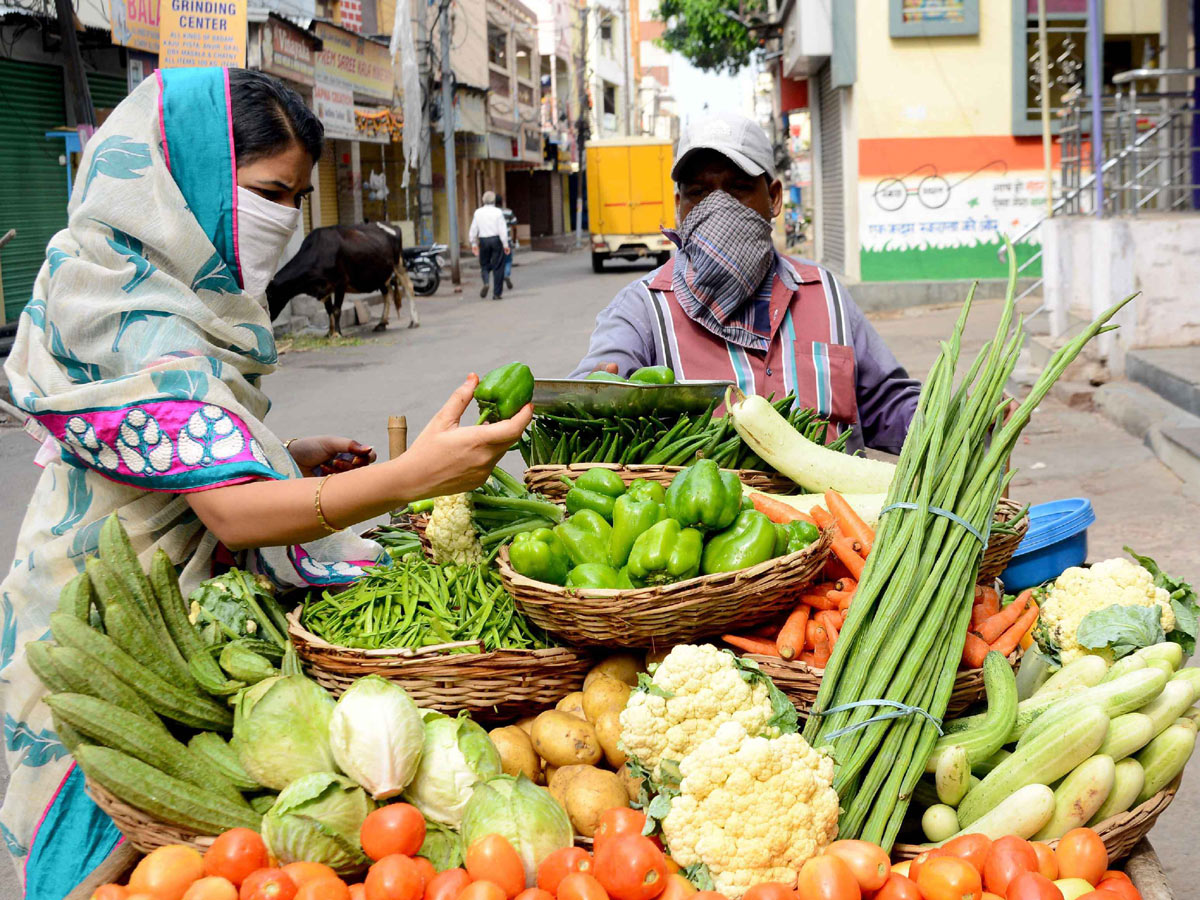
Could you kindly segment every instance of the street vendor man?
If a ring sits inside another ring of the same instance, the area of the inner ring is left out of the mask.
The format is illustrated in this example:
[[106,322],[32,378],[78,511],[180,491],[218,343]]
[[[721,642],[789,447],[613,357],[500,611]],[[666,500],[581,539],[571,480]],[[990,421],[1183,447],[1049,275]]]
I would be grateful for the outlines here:
[[642,366],[666,365],[682,380],[729,380],[746,392],[781,397],[795,392],[800,405],[816,409],[840,430],[852,426],[848,449],[872,448],[898,454],[917,405],[920,384],[907,374],[833,273],[817,264],[780,255],[773,245],[771,220],[780,214],[783,194],[769,137],[754,121],[733,113],[714,113],[690,119],[681,134],[671,175],[676,185],[677,231],[664,230],[678,248],[670,262],[624,288],[598,316],[587,353],[571,377],[581,377],[598,370],[626,376]]
[[471,490],[483,483],[532,418],[528,405],[508,420],[475,427],[458,427],[478,380],[468,376],[403,456],[375,464],[371,448],[344,437],[322,436],[283,440],[263,423],[270,405],[262,379],[276,368],[277,353],[264,291],[298,222],[323,141],[323,126],[295,92],[261,72],[215,69],[161,69],[122,101],[87,144],[63,229],[51,240],[5,367],[13,396],[43,443],[35,461],[44,468],[21,525],[13,566],[0,585],[0,666],[9,785],[0,814],[0,831],[30,900],[60,900],[111,852],[122,835],[85,792],[83,777],[55,733],[43,688],[29,667],[26,645],[45,639],[61,588],[84,569],[108,517],[118,515],[144,567],[160,548],[178,569],[184,596],[225,565],[265,574],[282,590],[347,584],[387,557],[380,546],[346,529],[418,499]]

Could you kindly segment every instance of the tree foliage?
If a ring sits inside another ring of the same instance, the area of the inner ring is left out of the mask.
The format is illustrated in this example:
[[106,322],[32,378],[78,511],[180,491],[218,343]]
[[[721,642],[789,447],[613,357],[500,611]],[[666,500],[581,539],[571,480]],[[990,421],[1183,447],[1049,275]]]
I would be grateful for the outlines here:
[[758,41],[743,23],[746,15],[754,15],[759,4],[736,0],[661,0],[654,17],[667,25],[658,43],[665,49],[679,53],[701,70],[734,74],[750,62],[752,53],[758,46]]

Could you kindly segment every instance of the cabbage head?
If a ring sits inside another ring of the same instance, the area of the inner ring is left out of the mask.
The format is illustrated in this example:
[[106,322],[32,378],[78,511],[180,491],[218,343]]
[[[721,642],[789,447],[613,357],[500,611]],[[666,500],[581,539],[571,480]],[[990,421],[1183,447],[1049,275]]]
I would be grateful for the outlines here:
[[262,835],[270,854],[284,864],[300,861],[322,862],[341,874],[349,874],[361,870],[370,862],[361,848],[360,833],[363,821],[376,806],[363,789],[344,777],[330,773],[313,773],[301,777],[285,788],[263,819]]
[[239,693],[235,706],[233,732],[231,743],[248,774],[265,787],[280,791],[302,776],[316,772],[337,772],[337,766],[329,741],[329,725],[335,702],[332,696],[318,684],[302,675],[296,674],[265,679]]
[[339,767],[378,801],[399,795],[413,778],[421,756],[424,734],[421,714],[414,702],[403,688],[377,675],[357,679],[337,701],[330,723],[330,742],[334,759]]
[[502,762],[499,752],[484,729],[463,712],[456,719],[437,712],[426,711],[424,715],[424,739],[420,762],[415,776],[404,793],[404,799],[414,805],[429,819],[452,828],[458,827],[475,785],[502,772]]
[[461,828],[462,844],[468,847],[476,840],[493,832],[508,840],[520,856],[525,870],[527,887],[535,885],[538,866],[552,851],[573,845],[573,830],[566,812],[546,789],[536,785],[524,775],[517,776],[499,775],[477,785],[467,805]]
[[462,866],[464,862],[464,852],[461,840],[457,833],[446,827],[430,820],[426,820],[426,835],[417,855],[428,860],[438,873]]

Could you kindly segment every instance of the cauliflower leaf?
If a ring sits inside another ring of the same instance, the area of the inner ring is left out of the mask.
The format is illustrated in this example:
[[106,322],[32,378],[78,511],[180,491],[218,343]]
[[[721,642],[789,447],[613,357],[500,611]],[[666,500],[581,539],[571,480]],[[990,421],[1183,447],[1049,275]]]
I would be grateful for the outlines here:
[[1175,627],[1166,635],[1167,639],[1180,644],[1187,655],[1192,655],[1195,650],[1197,636],[1200,631],[1200,607],[1195,590],[1189,583],[1163,572],[1152,558],[1135,553],[1130,547],[1124,546],[1124,550],[1152,575],[1155,586],[1168,591],[1170,605],[1175,615]]
[[1089,613],[1081,620],[1076,633],[1078,644],[1090,650],[1111,649],[1115,661],[1142,648],[1164,641],[1166,637],[1161,622],[1161,615],[1158,607],[1124,606],[1115,604]]

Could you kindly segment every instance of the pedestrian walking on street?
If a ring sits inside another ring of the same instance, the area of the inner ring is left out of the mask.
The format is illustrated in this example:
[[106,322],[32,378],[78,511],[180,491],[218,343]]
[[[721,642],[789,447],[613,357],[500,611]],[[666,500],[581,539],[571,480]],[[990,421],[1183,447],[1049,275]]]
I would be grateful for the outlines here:
[[475,211],[469,231],[469,239],[473,251],[479,258],[483,283],[480,293],[481,298],[487,298],[489,287],[489,276],[492,280],[493,298],[498,301],[503,296],[506,259],[511,254],[507,224],[502,211],[497,206],[495,193],[487,190],[482,197],[482,205]]
[[506,290],[512,291],[513,285],[511,280],[514,256],[516,250],[519,246],[519,240],[516,232],[517,218],[511,209],[504,206],[503,198],[497,194],[496,205],[504,215],[506,224],[509,230],[510,242],[510,252],[506,255],[504,271],[504,282]]

